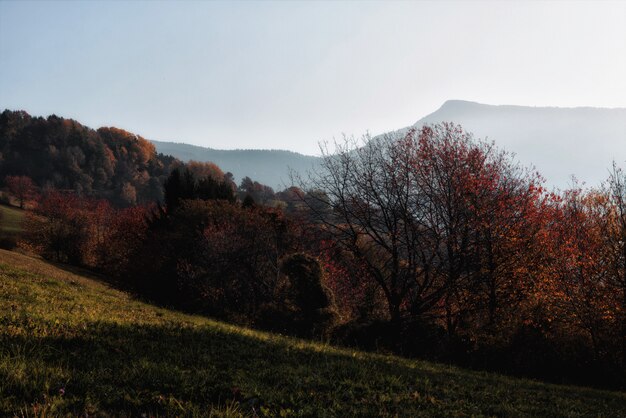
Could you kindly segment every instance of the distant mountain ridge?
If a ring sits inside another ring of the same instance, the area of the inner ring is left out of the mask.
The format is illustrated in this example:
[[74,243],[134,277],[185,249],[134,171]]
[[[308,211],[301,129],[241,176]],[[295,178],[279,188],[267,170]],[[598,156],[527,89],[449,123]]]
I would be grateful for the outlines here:
[[[549,187],[567,188],[571,183],[571,174],[591,186],[597,186],[606,177],[613,160],[626,167],[626,108],[604,108],[582,107],[569,108],[551,107],[534,107],[511,105],[492,105],[460,100],[448,100],[435,112],[424,117],[411,126],[392,132],[396,134],[406,132],[410,127],[420,128],[425,124],[448,122],[459,124],[476,137],[495,141],[497,147],[516,154],[516,159],[526,166],[534,165],[545,178]],[[153,141],[158,152],[171,155],[182,160],[212,161],[224,170],[232,172],[237,182],[246,176],[277,189],[289,186],[289,168],[302,174],[320,164],[320,158],[282,150],[219,150],[178,143]]]
[[309,156],[286,150],[249,150],[245,149],[233,150],[221,150],[181,143],[157,141],[152,141],[158,152],[167,155],[171,155],[183,161],[195,160],[200,161],[210,161],[216,164],[225,172],[231,172],[235,176],[235,180],[238,184],[242,178],[247,176],[254,180],[278,190],[282,190],[290,185],[290,169],[303,174],[317,166],[321,161],[319,157]]
[[598,186],[606,177],[614,159],[618,165],[626,166],[626,108],[565,107],[533,107],[510,105],[490,105],[460,100],[448,100],[438,110],[421,119],[412,126],[418,128],[424,125],[445,122],[453,122],[462,126],[465,130],[473,133],[475,137],[493,140],[498,148],[515,153],[518,160],[524,165],[533,165],[546,179],[548,186],[555,186],[563,189],[571,185],[571,176],[574,175],[589,186]]

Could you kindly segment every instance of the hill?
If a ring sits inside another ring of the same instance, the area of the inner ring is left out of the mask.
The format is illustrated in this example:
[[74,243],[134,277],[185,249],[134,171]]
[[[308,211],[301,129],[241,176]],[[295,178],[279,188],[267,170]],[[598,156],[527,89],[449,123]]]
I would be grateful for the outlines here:
[[[173,165],[179,164],[174,160],[213,162],[225,172],[231,172],[238,184],[246,176],[280,191],[290,185],[290,169],[302,175],[320,165],[320,158],[283,150],[220,150],[173,142],[149,141],[120,129],[110,128],[90,129],[75,121],[52,116],[45,119],[33,117],[24,112],[12,112],[7,110],[0,115],[0,175],[29,175],[39,186],[78,190],[89,195],[107,198],[121,205],[147,202],[161,198],[160,185]],[[594,187],[605,179],[613,160],[620,164],[626,163],[626,109],[505,106],[496,106],[451,99],[434,112],[410,126],[420,128],[424,123],[455,122],[478,137],[495,141],[496,145],[514,153],[522,164],[535,166],[546,179],[548,185],[563,188],[570,186],[572,175]],[[405,132],[406,127],[395,132]]]
[[[571,174],[591,186],[595,186],[605,179],[613,160],[620,164],[626,163],[626,108],[613,109],[584,107],[572,108],[515,106],[511,105],[495,106],[460,100],[449,100],[434,112],[418,120],[412,127],[420,128],[426,123],[454,122],[461,125],[476,137],[493,140],[498,147],[514,153],[523,165],[533,165],[546,179],[548,185],[566,189],[571,183]],[[184,161],[192,159],[202,161],[213,161],[225,171],[231,171],[239,181],[242,177],[247,176],[281,190],[288,181],[288,166],[302,174],[319,163],[319,158],[286,151],[248,150],[218,150],[177,143],[152,141],[160,153],[172,155]],[[395,132],[404,132],[407,128]]]
[[73,120],[51,115],[46,118],[34,117],[23,111],[4,110],[0,115],[0,180],[9,175],[28,176],[42,189],[72,190],[81,195],[107,199],[119,206],[126,206],[149,203],[162,198],[161,184],[173,168],[181,163],[171,157],[157,154],[153,145],[141,137],[117,128],[101,128],[94,130]]
[[210,161],[216,164],[225,172],[231,172],[234,176],[237,184],[246,176],[262,184],[268,185],[278,191],[290,186],[290,169],[303,174],[319,164],[320,158],[283,150],[220,150],[181,143],[152,141],[159,153],[170,155],[183,161],[193,160],[206,162]]
[[15,253],[0,250],[0,416],[38,416],[77,415],[102,416],[238,416],[244,415],[275,416],[626,416],[626,394],[540,383],[390,356],[368,354],[236,327],[204,318],[171,311],[146,304],[110,287],[97,277]]
[[613,160],[623,166],[626,162],[626,108],[598,108],[584,107],[570,108],[513,106],[509,105],[497,106],[458,100],[451,100],[444,103],[438,110],[416,122],[413,126],[418,128],[427,123],[452,122],[462,125],[465,130],[473,133],[475,137],[484,138],[495,141],[496,145],[516,154],[518,160],[525,165],[533,165],[546,179],[549,186],[564,188],[570,186],[572,174],[592,187],[599,185],[607,176]]

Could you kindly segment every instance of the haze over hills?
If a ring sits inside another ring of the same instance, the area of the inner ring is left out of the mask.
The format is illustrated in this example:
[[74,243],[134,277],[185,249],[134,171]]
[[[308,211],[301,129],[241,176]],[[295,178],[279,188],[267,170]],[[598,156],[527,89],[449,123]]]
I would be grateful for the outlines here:
[[[532,107],[507,105],[497,106],[459,100],[451,100],[446,102],[436,111],[421,119],[411,126],[418,128],[426,123],[453,122],[461,125],[477,137],[495,141],[499,148],[515,153],[518,160],[525,166],[533,165],[544,176],[548,187],[566,188],[570,185],[572,174],[590,186],[596,186],[606,178],[613,159],[620,165],[626,164],[626,108],[602,108],[580,107],[576,108]],[[172,155],[182,160],[213,161],[225,171],[233,172],[236,182],[246,176],[280,190],[289,184],[289,167],[302,174],[319,163],[319,158],[282,150],[219,150],[179,143],[152,141],[160,153]],[[394,132],[405,132],[408,127]]]
[[598,186],[607,176],[613,160],[620,166],[626,166],[626,108],[597,108],[585,107],[569,108],[547,107],[532,107],[505,105],[498,106],[458,100],[451,100],[444,103],[438,110],[414,123],[414,127],[446,121],[462,125],[465,130],[473,133],[475,137],[493,140],[499,148],[515,153],[518,160],[524,165],[534,165],[546,180],[547,185],[563,189],[571,185],[571,176],[575,175],[578,180],[583,181],[589,186]]
[[184,161],[194,160],[199,161],[210,161],[216,164],[225,172],[232,172],[237,183],[247,176],[254,180],[278,190],[282,190],[290,185],[289,176],[290,168],[300,173],[305,173],[319,163],[320,157],[309,156],[286,150],[219,150],[181,143],[152,141],[159,153],[170,155]]

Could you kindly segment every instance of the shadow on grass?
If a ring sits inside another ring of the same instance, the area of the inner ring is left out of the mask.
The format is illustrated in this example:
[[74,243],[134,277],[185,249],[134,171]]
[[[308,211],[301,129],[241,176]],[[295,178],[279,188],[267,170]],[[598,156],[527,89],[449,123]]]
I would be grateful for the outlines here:
[[189,416],[206,415],[210,407],[236,401],[248,412],[263,410],[270,414],[320,415],[323,411],[331,415],[359,415],[446,416],[454,413],[500,415],[536,415],[540,410],[554,416],[626,416],[626,396],[614,393],[546,385],[525,381],[515,381],[487,374],[466,372],[440,366],[380,356],[371,356],[324,348],[284,338],[246,335],[225,326],[182,327],[178,324],[148,325],[122,325],[96,321],[81,330],[71,329],[63,337],[0,335],[0,415],[7,415],[46,396],[58,398],[61,412],[79,415],[86,411],[105,412],[113,416],[151,414]]

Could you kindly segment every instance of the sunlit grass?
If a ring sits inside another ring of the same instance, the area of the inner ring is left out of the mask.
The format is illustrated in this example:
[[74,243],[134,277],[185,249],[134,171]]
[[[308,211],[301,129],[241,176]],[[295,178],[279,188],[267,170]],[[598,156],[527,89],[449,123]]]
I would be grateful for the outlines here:
[[24,217],[24,211],[20,209],[13,207],[4,205],[0,205],[0,233],[11,234],[15,234],[23,232],[22,222]]
[[237,327],[208,319],[158,308],[134,299],[76,270],[69,270],[15,253],[0,250],[0,416],[48,416],[89,414],[101,416],[290,416],[626,416],[626,394],[545,384],[395,357],[357,352]]

